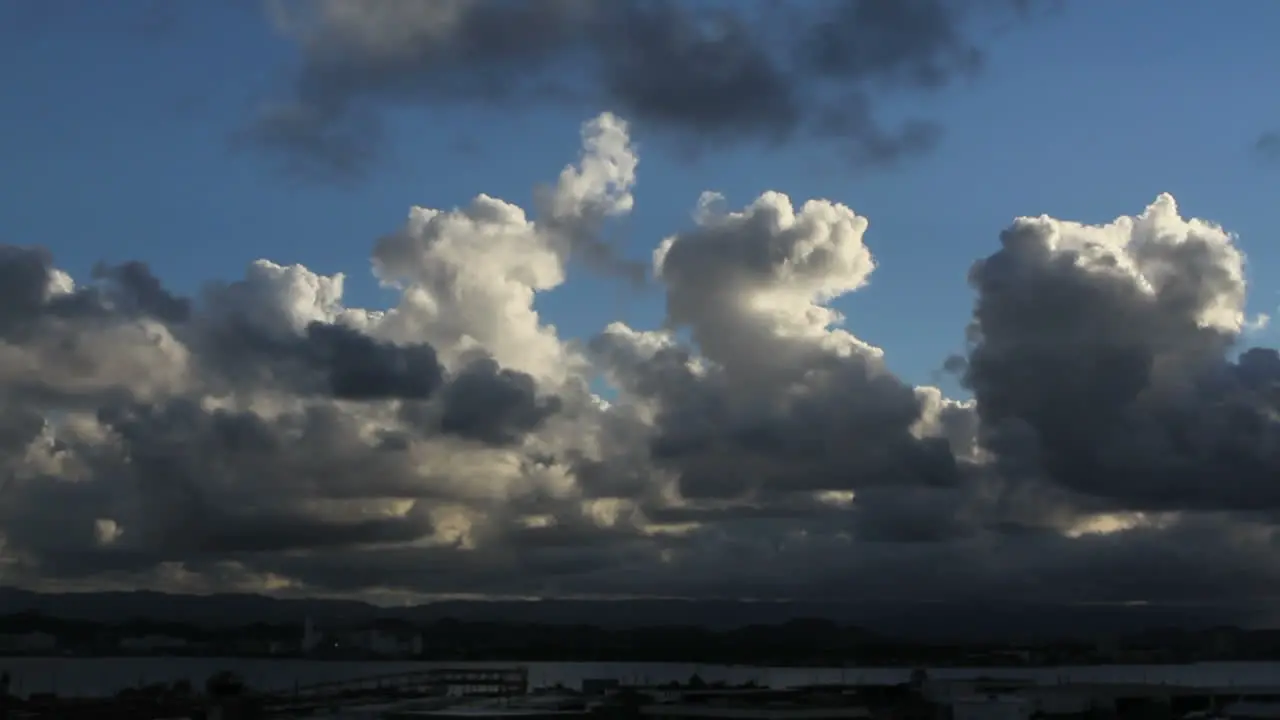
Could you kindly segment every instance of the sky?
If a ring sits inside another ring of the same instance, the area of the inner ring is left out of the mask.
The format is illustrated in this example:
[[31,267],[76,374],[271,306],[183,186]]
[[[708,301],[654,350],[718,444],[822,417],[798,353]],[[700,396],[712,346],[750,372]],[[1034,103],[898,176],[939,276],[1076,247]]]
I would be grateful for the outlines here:
[[1279,98],[1275,3],[813,0],[807,3],[620,0],[279,0],[197,3],[0,0],[0,151],[6,181],[0,208],[0,583],[46,590],[140,588],[421,600],[437,597],[671,597],[1213,603],[1224,588],[1261,605],[1280,595],[1280,359],[1270,318],[1280,304]]

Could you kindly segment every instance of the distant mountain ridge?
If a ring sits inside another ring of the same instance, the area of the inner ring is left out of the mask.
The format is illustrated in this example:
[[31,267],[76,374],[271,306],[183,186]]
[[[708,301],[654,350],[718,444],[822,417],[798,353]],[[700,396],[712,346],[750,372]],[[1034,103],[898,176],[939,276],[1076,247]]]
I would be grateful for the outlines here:
[[0,587],[0,615],[33,610],[49,616],[106,623],[140,618],[213,627],[259,622],[278,624],[301,622],[308,616],[317,621],[365,622],[380,618],[398,618],[424,624],[450,618],[459,621],[558,625],[592,625],[609,628],[686,625],[724,630],[751,625],[773,625],[806,617],[859,626],[883,636],[924,642],[1023,641],[1094,638],[1131,633],[1144,628],[1204,629],[1222,624],[1250,625],[1247,613],[1228,607],[1069,606],[1017,604],[934,605],[923,603],[846,604],[814,602],[743,602],[728,600],[627,600],[441,601],[406,607],[385,607],[349,600],[275,598],[250,594],[178,595],[147,591],[125,592],[41,593]]

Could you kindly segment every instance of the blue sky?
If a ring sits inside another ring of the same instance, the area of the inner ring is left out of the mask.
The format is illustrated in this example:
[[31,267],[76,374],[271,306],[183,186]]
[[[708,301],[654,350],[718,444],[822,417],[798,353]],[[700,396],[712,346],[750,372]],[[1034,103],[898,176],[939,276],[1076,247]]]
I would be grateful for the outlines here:
[[[1280,4],[1082,0],[989,40],[986,72],[941,94],[887,101],[880,109],[890,115],[918,114],[941,121],[947,131],[939,150],[889,171],[864,172],[840,165],[816,143],[796,142],[768,152],[752,146],[705,153],[697,162],[685,162],[670,142],[636,128],[641,157],[636,213],[620,227],[626,255],[646,258],[663,235],[686,225],[700,191],[717,189],[738,207],[768,188],[783,191],[799,202],[815,196],[838,200],[871,218],[869,243],[880,264],[868,288],[840,302],[854,333],[887,349],[891,365],[910,382],[929,382],[947,355],[960,349],[972,299],[964,277],[971,262],[995,250],[998,232],[1015,216],[1041,214],[1093,223],[1138,212],[1162,190],[1175,194],[1185,214],[1212,219],[1237,232],[1252,264],[1251,311],[1272,312],[1280,302],[1280,246],[1270,236],[1280,224],[1280,168],[1261,161],[1249,150],[1258,133],[1280,126],[1280,49],[1273,40],[1280,25]],[[0,151],[6,182],[0,201],[5,243],[47,245],[62,266],[80,276],[97,261],[143,260],[178,291],[195,292],[206,280],[235,278],[256,257],[348,274],[348,303],[363,306],[384,303],[367,269],[372,240],[398,226],[412,204],[449,208],[482,191],[527,206],[534,184],[550,179],[576,155],[581,114],[551,107],[527,112],[485,109],[402,112],[392,117],[394,159],[364,184],[343,188],[313,186],[283,177],[257,156],[233,150],[227,136],[256,106],[282,88],[296,49],[277,35],[254,2],[188,4],[152,23],[149,3],[55,3],[65,13],[34,13],[19,0],[0,1]],[[579,271],[567,285],[539,299],[539,308],[568,336],[589,337],[614,318],[647,328],[661,321],[661,299]]]

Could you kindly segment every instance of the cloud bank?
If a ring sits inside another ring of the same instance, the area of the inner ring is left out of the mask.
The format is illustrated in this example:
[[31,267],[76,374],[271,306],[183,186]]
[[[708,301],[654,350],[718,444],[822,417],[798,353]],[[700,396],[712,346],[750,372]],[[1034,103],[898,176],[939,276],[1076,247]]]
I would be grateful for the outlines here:
[[363,176],[386,148],[381,119],[389,108],[503,103],[525,111],[544,103],[617,108],[635,121],[698,144],[750,141],[778,143],[800,135],[836,140],[849,159],[863,166],[880,166],[931,148],[941,133],[931,120],[884,121],[872,101],[887,90],[936,91],[978,71],[983,55],[970,36],[970,17],[1027,11],[1029,0],[990,3],[961,0],[814,0],[799,5],[768,1],[684,3],[666,0],[464,0],[359,2],[355,0],[271,1],[268,6],[276,26],[297,45],[301,57],[287,92],[265,108],[239,136],[243,143],[266,150],[292,173],[325,180],[349,180]]
[[1245,259],[1231,234],[1214,223],[1182,217],[1173,198],[1164,194],[1135,215],[1097,227],[1042,216],[1015,219],[968,272],[975,299],[966,352],[947,361],[973,395],[961,402],[895,377],[884,354],[846,329],[832,302],[865,286],[876,268],[866,217],[839,203],[767,192],[736,211],[712,192],[698,200],[691,222],[655,244],[651,272],[665,297],[666,320],[657,330],[612,323],[584,342],[566,339],[534,309],[537,295],[564,284],[571,256],[591,252],[606,219],[630,212],[638,161],[623,120],[605,113],[582,126],[583,155],[560,173],[532,213],[485,194],[449,211],[414,206],[400,229],[373,243],[372,272],[399,297],[389,309],[361,309],[344,304],[342,277],[259,259],[235,282],[212,282],[196,297],[177,297],[140,262],[100,268],[76,282],[41,248],[0,246],[0,581],[41,589],[128,587],[359,596],[629,596],[971,601],[1166,602],[1263,601],[1280,591],[1276,543],[1280,505],[1280,357],[1273,348],[1244,348]]

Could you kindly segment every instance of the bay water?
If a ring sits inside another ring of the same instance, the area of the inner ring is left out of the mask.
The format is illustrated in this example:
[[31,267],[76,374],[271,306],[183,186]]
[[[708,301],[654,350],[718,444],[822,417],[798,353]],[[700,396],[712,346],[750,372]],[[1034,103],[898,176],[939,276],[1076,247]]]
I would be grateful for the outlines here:
[[[62,657],[0,658],[0,671],[10,672],[13,693],[53,692],[62,695],[109,695],[127,687],[188,679],[198,689],[213,672],[234,670],[254,689],[286,690],[300,684],[351,679],[439,667],[528,667],[532,687],[562,685],[577,689],[585,678],[615,678],[624,682],[654,684],[685,681],[696,672],[706,682],[757,683],[763,686],[782,687],[814,683],[890,684],[907,681],[913,669],[885,667],[847,668],[776,668],[672,663],[530,662],[391,662],[321,661],[300,659],[156,657],[103,658]],[[929,669],[930,678],[957,679],[980,677],[1019,678],[1046,684],[1069,682],[1110,682],[1171,684],[1197,686],[1280,686],[1280,663],[1244,662],[1177,665],[1106,665],[1102,666],[941,668]]]

